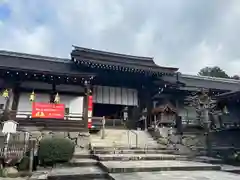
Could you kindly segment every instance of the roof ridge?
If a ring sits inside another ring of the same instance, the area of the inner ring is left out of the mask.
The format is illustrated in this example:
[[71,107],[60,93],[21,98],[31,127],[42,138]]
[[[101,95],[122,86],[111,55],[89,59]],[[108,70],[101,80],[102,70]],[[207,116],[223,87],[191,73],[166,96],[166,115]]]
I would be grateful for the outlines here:
[[192,78],[205,80],[218,81],[230,83],[240,83],[240,80],[232,79],[225,78],[215,77],[207,76],[193,75],[185,74],[181,74],[182,77],[188,78]]
[[51,56],[47,56],[32,54],[27,53],[23,53],[11,51],[4,50],[0,50],[0,55],[7,56],[11,56],[24,58],[28,58],[42,60],[52,61],[59,62],[65,62],[70,61],[70,59],[64,58],[55,57]]
[[106,51],[93,49],[94,48],[86,48],[73,45],[73,46],[75,49],[76,50],[88,51],[94,53],[98,53],[100,54],[113,56],[118,57],[123,57],[131,59],[136,59],[145,61],[149,61],[149,60],[153,61],[154,58],[152,57],[138,56],[127,54],[118,53]]

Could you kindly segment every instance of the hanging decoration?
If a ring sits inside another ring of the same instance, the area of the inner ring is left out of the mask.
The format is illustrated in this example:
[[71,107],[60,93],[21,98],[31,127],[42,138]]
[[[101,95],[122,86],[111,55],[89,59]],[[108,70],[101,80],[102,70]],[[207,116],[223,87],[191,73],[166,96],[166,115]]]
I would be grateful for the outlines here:
[[57,104],[60,103],[60,97],[58,93],[55,95],[54,102],[55,103]]
[[5,89],[2,94],[2,95],[5,99],[9,98],[9,93],[8,89]]
[[33,90],[31,94],[30,93],[29,101],[34,102],[35,100],[35,92]]
[[224,114],[228,114],[229,112],[226,105],[225,107],[224,105],[223,112]]

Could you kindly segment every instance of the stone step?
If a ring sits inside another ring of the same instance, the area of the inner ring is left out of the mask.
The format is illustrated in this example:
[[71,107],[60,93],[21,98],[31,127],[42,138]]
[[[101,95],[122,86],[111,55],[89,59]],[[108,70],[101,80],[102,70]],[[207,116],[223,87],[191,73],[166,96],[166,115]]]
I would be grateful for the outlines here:
[[[127,143],[136,144],[136,142],[137,141],[131,141],[127,142],[129,141],[125,139],[119,140],[120,139],[116,140],[114,139],[102,140],[98,140],[94,139],[96,140],[91,140],[91,143],[112,143],[110,144],[116,143],[129,144]],[[149,144],[156,145],[156,142],[148,141],[139,141],[137,142],[138,144],[142,144],[146,145],[144,144]]]
[[211,157],[205,156],[196,156],[198,157],[193,157],[195,158],[191,159],[197,162],[201,162],[215,164],[219,164],[223,163],[223,160],[221,159]]
[[79,158],[73,158],[70,162],[62,164],[58,164],[57,166],[58,168],[65,167],[83,167],[90,166],[94,166],[98,164],[98,161],[94,159],[86,158],[87,159]]
[[112,145],[109,143],[108,145],[102,144],[92,144],[92,147],[103,147],[103,146],[105,147],[115,149],[113,148],[117,149],[121,149],[122,147],[130,149],[135,148],[139,148],[144,149],[144,148],[148,149],[146,148],[150,149],[157,148],[155,149],[160,148],[165,148],[166,150],[166,146],[159,146],[157,147],[153,146],[137,145],[137,146],[134,144],[129,145],[127,144],[118,144]]
[[99,167],[95,166],[89,166],[85,167],[76,167],[58,168],[52,169],[52,170],[48,175],[48,180],[68,180],[87,179],[105,179],[109,178],[109,177],[108,173],[102,171]]
[[100,167],[105,171],[109,173],[122,173],[143,172],[164,171],[198,171],[205,170],[203,171],[217,170],[221,170],[221,166],[203,163],[187,161],[182,161],[166,160],[158,161],[154,160],[155,161],[107,161],[103,161],[100,163]]
[[186,157],[184,156],[175,155],[167,154],[95,154],[94,157],[99,161],[130,161],[147,160],[167,160],[186,159]]
[[233,173],[240,174],[240,167],[239,166],[225,165],[221,164],[222,171],[229,172]]
[[76,152],[75,152],[73,156],[73,158],[78,159],[92,159],[93,156],[90,154],[84,154]]
[[110,146],[93,146],[91,147],[95,150],[111,150],[115,149],[120,150],[166,150],[166,147],[165,146],[153,147],[144,148],[140,147],[134,147],[130,148],[127,146],[128,147],[124,146],[118,146],[114,147]]
[[154,180],[239,180],[239,175],[236,174],[219,171],[161,171],[159,172],[143,172],[123,173],[116,173],[110,174],[114,180],[147,180],[145,179]]
[[[128,144],[128,139],[127,141],[125,138],[121,139],[110,138],[105,140],[99,139],[91,139],[91,143],[112,143],[116,142],[115,143],[119,142],[120,144],[120,142],[126,144]],[[139,144],[148,144],[157,145],[157,142],[152,140],[141,140],[143,141],[138,141],[137,143]],[[133,143],[132,144],[136,143],[137,142],[135,140],[130,140],[129,143]]]
[[145,150],[147,151],[143,150],[96,150],[95,149],[94,154],[173,154],[176,152],[172,150]]
[[157,147],[159,146],[157,142],[152,138],[148,132],[142,131],[138,131],[130,130],[132,131],[127,130],[107,129],[106,129],[105,133],[105,137],[103,140],[101,137],[101,133],[100,133],[96,135],[91,135],[90,140],[91,138],[91,144],[94,146],[116,146],[116,145],[120,146],[124,146],[128,147],[129,146],[133,147],[136,146],[136,133],[137,135],[137,146],[142,147],[149,146],[153,147]]

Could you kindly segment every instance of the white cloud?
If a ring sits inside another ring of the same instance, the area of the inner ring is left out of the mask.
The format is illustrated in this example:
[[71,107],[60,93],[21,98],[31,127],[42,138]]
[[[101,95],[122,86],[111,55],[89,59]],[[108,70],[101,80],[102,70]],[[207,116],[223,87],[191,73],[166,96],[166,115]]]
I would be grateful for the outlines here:
[[69,1],[63,0],[45,0],[40,1],[24,0],[5,1],[11,10],[11,16],[3,21],[0,20],[0,48],[18,51],[41,54],[68,57],[71,50],[71,44],[116,52],[155,57],[155,61],[160,65],[180,67],[180,71],[187,73],[196,74],[200,68],[209,65],[217,65],[228,71],[229,75],[239,74],[240,56],[238,35],[240,30],[240,1],[236,0],[216,0],[186,1],[182,0],[170,1],[163,1],[153,0],[150,4],[148,0],[138,0],[73,0]]

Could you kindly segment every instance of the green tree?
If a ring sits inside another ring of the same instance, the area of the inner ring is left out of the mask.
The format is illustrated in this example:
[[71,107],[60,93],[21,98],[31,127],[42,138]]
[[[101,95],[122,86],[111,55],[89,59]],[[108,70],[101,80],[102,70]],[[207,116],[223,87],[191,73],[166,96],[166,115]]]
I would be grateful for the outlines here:
[[199,71],[198,75],[205,76],[215,77],[226,78],[230,78],[226,73],[226,72],[219,67],[217,66],[213,66],[215,67],[207,67],[203,68]]
[[231,78],[236,80],[240,80],[240,76],[236,75],[232,76]]

